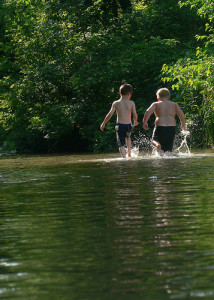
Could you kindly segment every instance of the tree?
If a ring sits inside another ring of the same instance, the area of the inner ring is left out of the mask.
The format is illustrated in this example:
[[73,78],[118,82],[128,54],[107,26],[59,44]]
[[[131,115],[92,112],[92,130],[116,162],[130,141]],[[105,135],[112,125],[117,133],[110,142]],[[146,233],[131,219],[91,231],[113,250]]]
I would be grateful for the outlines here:
[[179,100],[182,104],[190,122],[190,127],[195,138],[193,141],[195,145],[206,146],[211,146],[214,142],[214,105],[213,100],[214,96],[214,92],[213,88],[214,84],[214,49],[213,45],[214,41],[213,32],[213,27],[212,23],[214,15],[213,1],[208,1],[204,2],[199,0],[195,1],[180,1],[180,6],[191,5],[192,9],[197,8],[197,11],[201,18],[205,19],[207,23],[206,26],[206,34],[196,36],[197,40],[201,43],[200,45],[189,58],[180,59],[173,65],[169,66],[165,65],[163,68],[163,78],[164,82],[173,82],[172,88],[179,91]]
[[107,128],[107,134],[101,134],[99,127],[101,121],[112,103],[118,96],[119,85],[127,81],[135,87],[134,98],[141,119],[147,105],[154,100],[156,89],[162,85],[160,72],[163,64],[172,65],[179,59],[193,54],[193,50],[200,41],[193,40],[193,36],[197,33],[202,35],[202,27],[195,9],[191,10],[187,7],[180,9],[176,0],[158,1],[128,1],[110,0],[106,1],[78,0],[37,0],[33,1],[23,0],[4,0],[2,3],[4,27],[2,37],[5,41],[1,44],[4,54],[0,64],[6,68],[2,72],[1,84],[3,88],[0,93],[1,112],[0,125],[4,134],[2,141],[6,140],[14,143],[16,149],[20,152],[83,151],[87,150],[98,151],[111,151],[116,148],[113,121]]

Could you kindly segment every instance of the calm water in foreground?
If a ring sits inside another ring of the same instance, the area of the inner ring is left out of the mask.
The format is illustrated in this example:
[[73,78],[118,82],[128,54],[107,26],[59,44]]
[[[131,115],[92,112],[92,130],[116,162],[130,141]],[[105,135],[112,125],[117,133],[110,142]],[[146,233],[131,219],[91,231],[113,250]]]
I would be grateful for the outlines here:
[[214,299],[214,153],[200,153],[186,156],[156,158],[142,156],[128,160],[119,159],[118,155],[94,156],[44,156],[0,158],[0,298],[25,300],[38,299],[116,300],[155,299]]

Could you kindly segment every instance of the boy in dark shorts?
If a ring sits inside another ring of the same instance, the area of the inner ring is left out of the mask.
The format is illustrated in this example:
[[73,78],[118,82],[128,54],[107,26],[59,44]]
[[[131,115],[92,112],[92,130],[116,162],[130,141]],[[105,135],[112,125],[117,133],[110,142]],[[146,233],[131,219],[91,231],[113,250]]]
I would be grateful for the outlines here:
[[158,101],[153,103],[146,111],[143,120],[143,127],[146,131],[148,128],[148,121],[151,115],[154,113],[156,118],[155,121],[155,127],[153,133],[152,140],[152,144],[156,149],[159,153],[166,152],[170,152],[172,151],[176,130],[176,124],[175,115],[177,114],[180,120],[181,124],[181,129],[185,131],[185,117],[183,111],[180,109],[179,105],[170,101],[170,93],[168,89],[164,88],[158,90],[156,94]]
[[[136,110],[135,103],[130,99],[133,93],[133,87],[129,84],[123,84],[120,88],[119,93],[120,91],[120,99],[113,102],[111,108],[100,127],[101,130],[103,131],[108,121],[110,120],[116,110],[117,117],[117,121],[115,129],[116,129],[116,135],[120,154],[124,159],[126,156],[125,144],[127,147],[127,151],[128,157],[131,157],[131,132],[134,126],[138,126],[138,116]],[[134,125],[132,125],[132,114],[134,119]]]

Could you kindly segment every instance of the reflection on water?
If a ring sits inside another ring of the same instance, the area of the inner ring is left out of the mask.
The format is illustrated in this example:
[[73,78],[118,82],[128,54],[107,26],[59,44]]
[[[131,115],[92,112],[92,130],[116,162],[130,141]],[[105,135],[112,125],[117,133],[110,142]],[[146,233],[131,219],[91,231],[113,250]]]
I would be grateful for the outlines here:
[[141,155],[135,158],[126,160],[118,158],[118,154],[113,155],[51,156],[35,156],[0,158],[0,180],[1,184],[0,205],[0,298],[7,299],[142,299],[214,299],[213,277],[214,273],[214,240],[213,236],[214,212],[214,173],[213,152],[208,153],[197,153],[186,156],[153,157]]

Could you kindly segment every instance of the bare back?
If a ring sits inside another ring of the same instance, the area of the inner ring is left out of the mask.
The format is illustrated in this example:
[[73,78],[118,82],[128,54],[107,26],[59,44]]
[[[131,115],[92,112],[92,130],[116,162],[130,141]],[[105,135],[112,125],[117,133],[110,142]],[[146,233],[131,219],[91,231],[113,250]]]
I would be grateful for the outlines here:
[[164,101],[156,102],[153,104],[155,105],[155,109],[154,113],[156,117],[155,124],[157,126],[176,126],[175,114],[177,113],[176,110],[176,103],[175,103],[168,100]]
[[136,113],[135,106],[134,102],[130,100],[126,99],[119,99],[113,103],[113,105],[115,108],[117,115],[117,123],[126,124],[130,124],[131,122],[131,116],[132,112],[134,114]]

